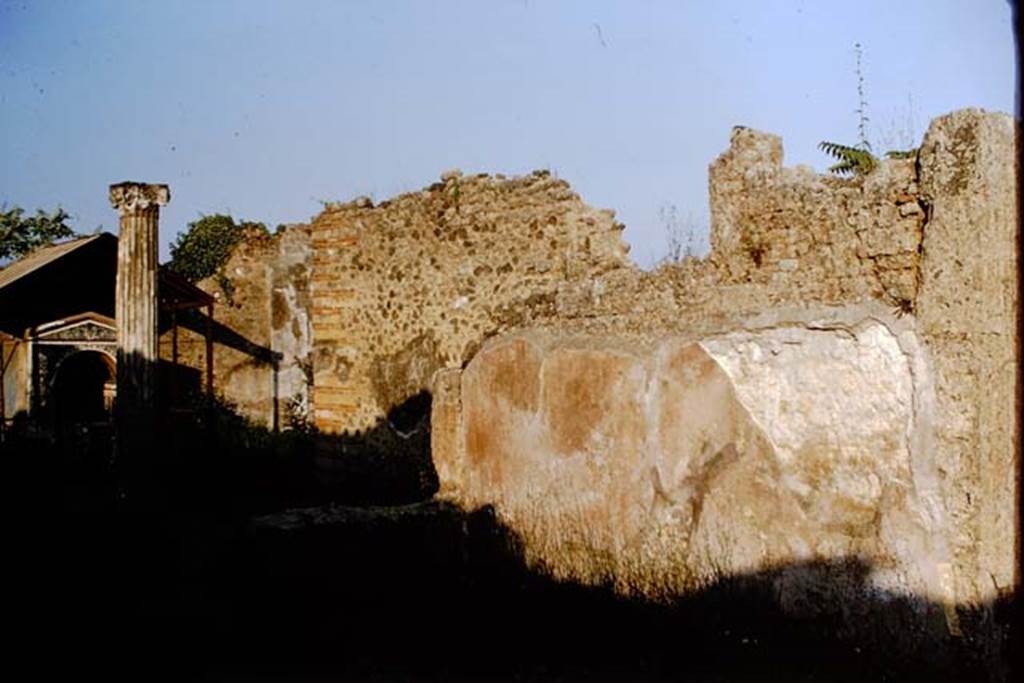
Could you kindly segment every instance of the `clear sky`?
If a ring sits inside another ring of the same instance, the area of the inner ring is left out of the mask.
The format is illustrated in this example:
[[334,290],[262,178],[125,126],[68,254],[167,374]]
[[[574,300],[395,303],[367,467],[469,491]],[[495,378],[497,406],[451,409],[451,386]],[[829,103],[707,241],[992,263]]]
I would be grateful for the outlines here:
[[0,202],[29,209],[65,207],[78,231],[116,230],[116,215],[107,202],[107,185],[124,180],[169,183],[173,198],[162,214],[161,256],[178,231],[201,214],[220,212],[269,224],[305,222],[319,211],[320,203],[368,195],[378,200],[430,184],[445,170],[518,174],[545,167],[568,181],[593,206],[616,209],[638,264],[646,266],[665,251],[665,232],[658,210],[670,204],[695,225],[707,226],[707,165],[727,147],[730,128],[738,123],[783,135],[788,164],[806,163],[824,171],[829,161],[815,146],[821,139],[857,143],[857,98],[853,44],[861,42],[871,137],[883,151],[913,135],[916,145],[931,118],[966,105],[1010,112],[1013,108],[1015,77],[1010,7],[1006,0],[832,1],[767,0],[686,2],[505,0],[373,2],[132,0],[120,2],[0,0]]

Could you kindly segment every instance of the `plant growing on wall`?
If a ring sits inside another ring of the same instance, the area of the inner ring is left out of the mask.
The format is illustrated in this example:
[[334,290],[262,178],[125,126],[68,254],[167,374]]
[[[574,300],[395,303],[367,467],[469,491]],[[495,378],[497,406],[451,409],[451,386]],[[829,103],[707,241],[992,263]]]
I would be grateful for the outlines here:
[[171,268],[193,282],[212,277],[216,277],[218,284],[230,299],[233,287],[224,270],[227,261],[239,242],[251,235],[270,235],[264,223],[246,221],[236,222],[231,216],[222,214],[213,214],[188,224],[187,230],[178,236],[171,246],[171,260],[169,264]]
[[[827,141],[823,141],[818,145],[819,149],[833,157],[837,162],[829,168],[830,172],[839,175],[865,175],[875,169],[880,161],[874,156],[871,143],[868,137],[868,124],[870,120],[867,114],[868,107],[862,61],[863,51],[861,44],[855,42],[855,72],[857,80],[858,107],[855,111],[858,118],[858,143],[854,146]],[[885,153],[886,158],[895,159],[916,158],[918,149],[914,148],[907,150],[891,150]]]
[[[828,171],[841,175],[861,175],[869,173],[878,165],[879,161],[871,152],[858,147],[853,147],[826,141],[819,143],[820,149],[837,159],[837,163],[830,167]],[[885,157],[889,159],[916,159],[918,152],[918,147],[907,150],[891,150],[886,152]]]
[[878,159],[871,153],[870,149],[845,145],[827,141],[823,141],[817,146],[838,161],[830,167],[829,171],[838,175],[863,175],[871,172],[878,165]]
[[696,256],[698,233],[707,231],[691,213],[681,218],[675,204],[667,203],[659,208],[658,215],[664,229],[668,252],[656,263],[659,265],[665,263],[680,263]]

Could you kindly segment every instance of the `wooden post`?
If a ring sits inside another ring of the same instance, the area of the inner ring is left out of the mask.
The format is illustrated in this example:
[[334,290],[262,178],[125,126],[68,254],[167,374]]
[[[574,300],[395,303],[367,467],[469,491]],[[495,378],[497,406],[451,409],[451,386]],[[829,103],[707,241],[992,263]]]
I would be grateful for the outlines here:
[[172,361],[168,378],[169,386],[168,409],[174,408],[177,402],[178,344],[177,306],[175,303],[171,310],[172,338]]
[[5,359],[6,351],[4,346],[4,342],[0,339],[0,444],[4,441],[7,417],[6,414],[6,385],[5,378],[6,366]]
[[178,340],[177,311],[177,307],[173,307],[171,315],[172,315],[172,362],[177,365],[179,356],[178,355]]
[[6,435],[7,424],[6,385],[6,373],[10,367],[20,342],[17,338],[12,338],[9,355],[6,353],[4,341],[0,340],[0,441],[3,441]]
[[207,304],[207,322],[205,338],[206,352],[206,389],[207,393],[211,398],[213,395],[214,362],[213,357],[213,303]]

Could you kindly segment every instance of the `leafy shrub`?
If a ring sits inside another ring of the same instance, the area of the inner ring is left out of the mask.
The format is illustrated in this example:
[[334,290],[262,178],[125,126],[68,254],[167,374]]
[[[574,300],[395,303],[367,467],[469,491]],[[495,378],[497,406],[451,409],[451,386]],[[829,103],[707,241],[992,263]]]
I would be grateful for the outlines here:
[[840,175],[852,174],[857,175],[863,175],[871,172],[878,164],[878,160],[868,149],[861,147],[854,147],[826,141],[819,143],[819,149],[837,159],[837,163],[829,168],[830,172]]
[[190,223],[187,230],[179,236],[171,246],[171,268],[193,282],[216,276],[221,287],[230,296],[230,283],[222,270],[237,245],[250,234],[269,235],[268,230],[263,223],[244,221],[236,223],[232,216],[221,214],[212,214]]

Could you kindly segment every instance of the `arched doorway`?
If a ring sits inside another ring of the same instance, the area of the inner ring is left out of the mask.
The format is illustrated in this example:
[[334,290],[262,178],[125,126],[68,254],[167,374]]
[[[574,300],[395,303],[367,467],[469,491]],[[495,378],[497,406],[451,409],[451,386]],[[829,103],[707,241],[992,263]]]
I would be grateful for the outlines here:
[[57,369],[51,394],[53,402],[55,423],[59,434],[67,434],[85,426],[109,422],[112,403],[115,391],[116,372],[113,359],[100,351],[78,351],[65,358]]

